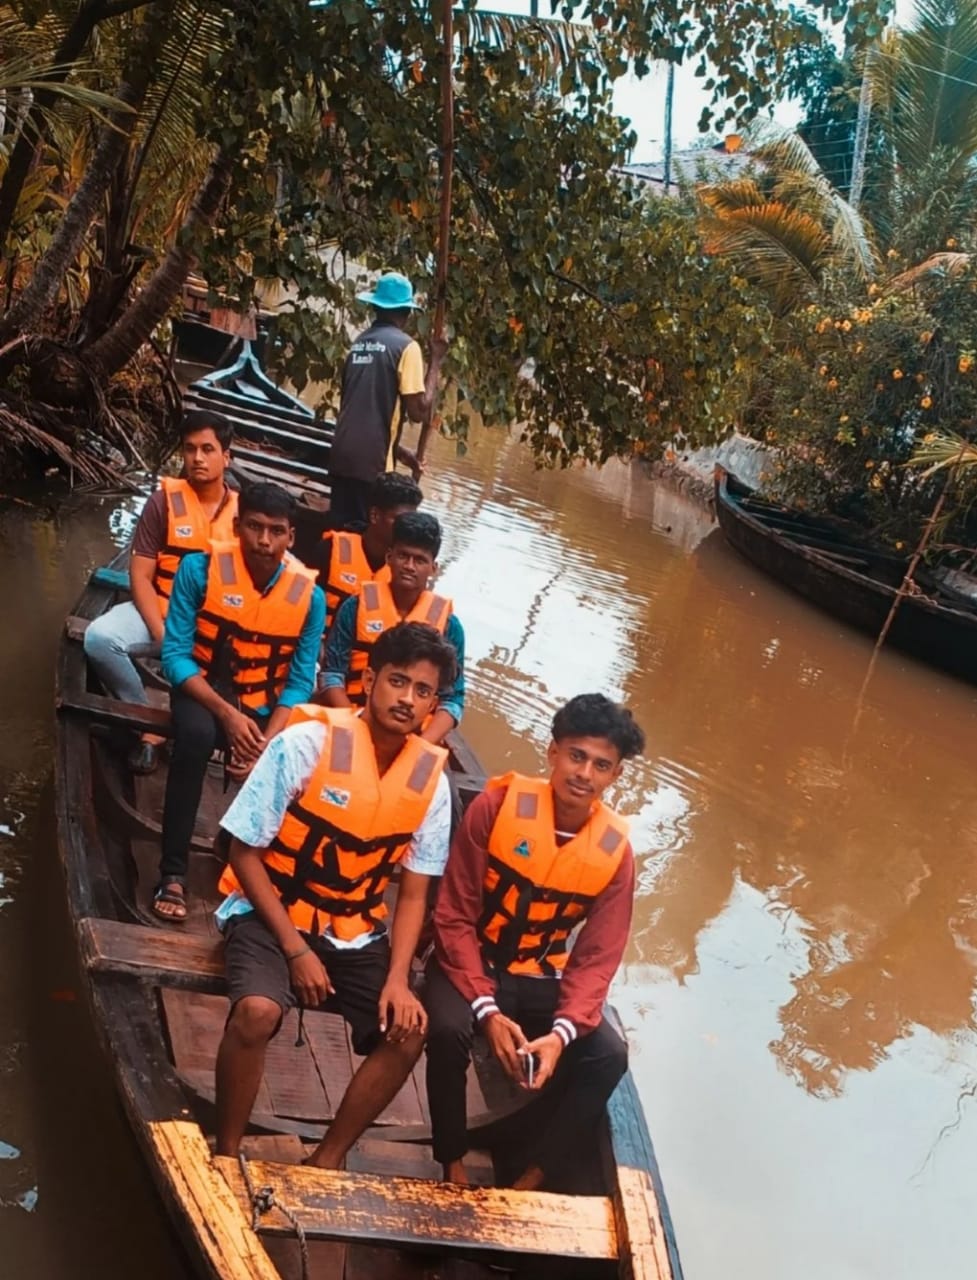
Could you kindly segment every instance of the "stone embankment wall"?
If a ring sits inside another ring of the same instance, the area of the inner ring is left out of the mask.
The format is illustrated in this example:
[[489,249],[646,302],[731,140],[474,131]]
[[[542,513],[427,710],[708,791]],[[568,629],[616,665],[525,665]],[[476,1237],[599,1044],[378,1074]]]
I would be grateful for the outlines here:
[[737,433],[717,446],[681,452],[671,461],[661,460],[647,464],[651,475],[668,483],[693,500],[711,508],[713,501],[713,472],[715,464],[719,462],[743,481],[752,486],[760,486],[762,474],[772,461],[772,451],[756,441]]

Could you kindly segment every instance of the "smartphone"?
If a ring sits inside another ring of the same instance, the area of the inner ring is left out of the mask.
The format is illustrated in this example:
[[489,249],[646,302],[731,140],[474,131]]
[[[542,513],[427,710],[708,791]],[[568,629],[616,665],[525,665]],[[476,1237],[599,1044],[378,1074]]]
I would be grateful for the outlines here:
[[532,1088],[534,1083],[535,1067],[535,1055],[531,1053],[523,1055],[524,1061],[524,1070],[526,1075],[527,1087]]

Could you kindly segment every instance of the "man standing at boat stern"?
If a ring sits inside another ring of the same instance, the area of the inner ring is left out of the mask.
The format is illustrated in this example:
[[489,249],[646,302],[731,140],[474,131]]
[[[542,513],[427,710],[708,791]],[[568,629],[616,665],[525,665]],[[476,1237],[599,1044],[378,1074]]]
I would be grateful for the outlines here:
[[[431,877],[441,876],[448,856],[450,797],[444,771],[447,751],[423,740],[414,730],[436,704],[438,688],[452,680],[454,651],[432,627],[407,622],[384,633],[371,652],[363,711],[306,706],[296,710],[291,725],[271,743],[221,823],[232,838],[229,864],[220,885],[228,895],[216,914],[226,938],[225,964],[231,1010],[217,1057],[217,1147],[219,1154],[236,1155],[262,1078],[266,1049],[290,1007],[321,1008],[341,1014],[349,1025],[354,1051],[365,1058],[350,1083],[325,1138],[308,1163],[339,1168],[349,1148],[396,1095],[420,1055],[427,1021],[422,1006],[409,988],[409,973],[425,914]],[[395,865],[402,868],[392,924],[387,932],[385,894]]]
[[[635,874],[626,821],[601,802],[602,793],[620,776],[624,761],[644,750],[644,735],[629,712],[598,693],[574,697],[553,718],[549,779],[509,774],[489,780],[484,793],[471,805],[454,840],[434,915],[435,955],[428,967],[424,995],[428,1015],[427,1082],[435,1157],[443,1166],[446,1180],[466,1183],[466,1077],[475,1029],[481,1030],[500,1065],[516,1084],[537,1094],[553,1079],[555,1089],[526,1113],[539,1115],[552,1103],[514,1187],[529,1190],[557,1182],[579,1142],[589,1140],[613,1090],[627,1068],[627,1046],[601,1013],[609,985],[620,963],[629,934]],[[569,935],[579,929],[571,950]]]
[[[181,419],[179,431],[183,467],[180,477],[163,477],[159,490],[147,500],[135,529],[129,567],[131,599],[117,605],[90,624],[84,636],[85,653],[109,694],[119,700],[147,706],[147,695],[132,657],[159,656],[173,582],[183,556],[206,551],[212,538],[232,538],[238,494],[225,483],[233,434],[231,423],[219,413],[192,410]],[[161,736],[145,733],[133,747],[129,759],[130,766],[137,774],[149,774],[157,768]]]
[[269,741],[285,726],[293,707],[310,699],[325,615],[325,595],[315,583],[315,573],[287,553],[294,542],[294,499],[281,486],[258,482],[240,494],[233,541],[213,541],[209,553],[184,557],[175,577],[162,646],[163,673],[171,684],[172,752],[164,799],[160,878],[152,908],[160,918],[179,923],[185,920],[189,851],[208,763],[216,747],[226,749],[228,775],[245,778]]
[[[340,405],[329,462],[331,492],[330,523],[333,530],[367,522],[370,489],[378,474],[401,462],[409,468],[415,481],[420,478],[441,365],[447,348],[443,340],[432,341],[430,366],[425,377],[421,347],[404,331],[415,306],[412,284],[401,274],[391,273],[381,276],[374,291],[358,294],[358,300],[371,306],[375,315],[372,324],[355,338],[344,366]],[[409,451],[399,440],[404,415],[422,426],[416,452]]]

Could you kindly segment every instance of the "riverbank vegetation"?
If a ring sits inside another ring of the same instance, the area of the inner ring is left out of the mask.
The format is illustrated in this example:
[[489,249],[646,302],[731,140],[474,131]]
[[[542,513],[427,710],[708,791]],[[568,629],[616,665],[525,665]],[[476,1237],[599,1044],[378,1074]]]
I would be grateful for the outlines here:
[[[297,385],[334,380],[346,347],[352,287],[345,264],[401,269],[424,291],[431,289],[439,194],[441,9],[426,0],[334,0],[313,6],[305,0],[24,0],[0,7],[6,68],[0,120],[0,444],[47,462],[52,455],[94,480],[148,456],[175,411],[177,390],[165,355],[166,326],[191,269],[244,310],[265,280],[278,283],[290,301],[278,314],[272,344],[274,362]],[[696,59],[716,97],[715,122],[747,120],[772,100],[813,17],[834,23],[846,49],[859,49],[880,33],[887,0],[805,5],[786,16],[772,0],[746,0],[734,10],[710,0],[645,5],[637,0],[566,0],[555,23],[505,18],[466,4],[457,15],[454,55],[456,176],[447,300],[451,341],[448,369],[465,400],[491,424],[522,423],[537,455],[548,463],[664,449],[678,430],[692,440],[714,439],[730,426],[746,377],[767,351],[772,322],[765,298],[732,263],[706,253],[705,234],[687,205],[655,200],[619,174],[634,137],[610,110],[613,80],[662,60]],[[463,430],[464,406],[450,427]]]
[[[759,289],[774,322],[769,353],[752,371],[741,427],[776,450],[767,484],[791,503],[854,517],[896,548],[914,544],[944,485],[952,489],[938,540],[945,548],[974,543],[969,519],[976,493],[971,462],[969,442],[977,438],[977,249],[977,5],[973,0],[921,0],[909,28],[893,30],[855,56],[840,56],[824,41],[816,57],[808,51],[797,89],[808,111],[796,135],[757,137],[755,170],[737,181],[706,186],[697,193],[711,246]],[[859,98],[866,124],[862,192],[855,192]]]

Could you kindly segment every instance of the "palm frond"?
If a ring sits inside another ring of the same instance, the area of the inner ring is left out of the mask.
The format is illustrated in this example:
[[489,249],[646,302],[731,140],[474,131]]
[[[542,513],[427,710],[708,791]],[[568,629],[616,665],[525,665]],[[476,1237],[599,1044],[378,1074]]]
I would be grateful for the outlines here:
[[885,293],[904,293],[927,278],[934,277],[952,277],[964,271],[971,262],[972,255],[968,253],[947,251],[932,255],[921,263],[900,274],[889,281],[885,289]]
[[718,217],[705,217],[702,226],[707,251],[730,258],[740,272],[766,292],[777,310],[782,312],[813,296],[817,291],[823,267],[831,252],[831,240],[823,227],[807,214],[775,201],[731,210]]
[[759,206],[764,202],[764,197],[757,182],[749,178],[740,178],[717,184],[703,186],[698,189],[698,194],[702,202],[713,212],[721,216],[741,209]]
[[922,469],[922,478],[928,478],[941,471],[962,469],[969,470],[977,467],[977,445],[951,432],[938,431],[929,433],[920,440],[915,447],[908,465]]
[[522,16],[475,8],[456,10],[454,16],[456,39],[460,45],[485,49],[505,49],[520,47],[546,57],[553,75],[557,75],[568,67],[576,56],[585,50],[589,53],[597,52],[593,29],[587,25],[554,19]]
[[830,229],[831,239],[837,263],[851,269],[865,281],[876,275],[878,256],[868,226],[858,212],[828,180],[811,150],[798,134],[772,125],[755,130],[756,143],[752,150],[759,161],[769,169],[773,178],[777,197],[782,200],[789,197],[792,203],[799,203],[812,216]]

